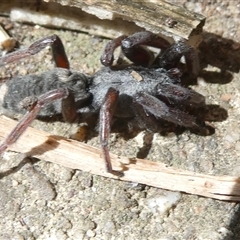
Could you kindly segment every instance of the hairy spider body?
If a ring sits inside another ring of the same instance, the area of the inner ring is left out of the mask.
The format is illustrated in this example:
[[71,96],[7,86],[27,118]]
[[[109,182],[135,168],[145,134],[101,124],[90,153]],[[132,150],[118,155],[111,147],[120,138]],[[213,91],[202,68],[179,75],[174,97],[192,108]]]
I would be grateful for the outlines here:
[[[0,86],[1,97],[0,98],[0,104],[2,111],[6,114],[11,113],[25,113],[27,110],[19,106],[22,100],[23,100],[27,97],[34,96],[38,96],[51,90],[63,88],[68,88],[74,92],[75,99],[79,99],[82,101],[90,96],[86,91],[86,90],[90,84],[91,78],[83,73],[77,72],[73,72],[67,69],[61,68],[55,68],[39,75],[33,74],[28,75],[24,76],[16,76],[11,79]],[[61,101],[60,99],[47,105],[39,112],[38,116],[43,117],[47,117],[58,114],[61,114]]]
[[[112,41],[107,46],[101,59],[104,65],[111,65],[113,60],[113,53],[116,47],[121,45],[121,41],[125,41],[122,47],[126,56],[133,61],[139,52],[141,56],[141,61],[137,61],[137,65],[145,66],[149,62],[148,53],[139,45],[144,44],[161,47],[166,51],[160,57],[160,62],[169,67],[163,68],[158,67],[150,68],[138,66],[130,66],[123,69],[114,70],[109,67],[104,67],[92,76],[88,76],[82,73],[69,70],[69,64],[61,40],[55,35],[44,38],[32,44],[29,48],[12,53],[0,58],[0,66],[10,63],[37,53],[50,44],[53,51],[53,57],[57,67],[40,75],[29,75],[22,77],[17,76],[4,83],[0,87],[1,94],[0,99],[1,108],[20,113],[24,110],[18,107],[20,102],[27,111],[16,127],[0,147],[0,153],[17,140],[34,119],[39,116],[52,116],[56,114],[62,114],[66,122],[82,121],[86,114],[99,114],[99,135],[107,171],[121,176],[122,172],[113,171],[108,150],[108,139],[111,129],[112,118],[134,119],[142,129],[156,131],[159,119],[192,129],[201,127],[197,119],[186,111],[186,107],[199,107],[205,104],[205,98],[200,94],[190,89],[181,86],[180,74],[176,68],[181,56],[181,50],[186,58],[190,71],[196,72],[196,64],[189,61],[196,57],[195,51],[185,43],[174,44],[169,47],[166,41],[148,32],[141,32],[127,38],[124,36]],[[130,44],[125,43],[130,40]]]
[[[19,106],[23,99],[32,96],[38,96],[54,89],[67,88],[73,92],[78,113],[89,111],[88,112],[98,113],[103,102],[105,96],[109,88],[114,88],[119,94],[116,109],[113,115],[119,118],[128,118],[136,116],[133,109],[133,101],[137,101],[142,93],[157,97],[164,97],[173,103],[177,103],[179,109],[184,108],[186,104],[191,105],[195,105],[199,107],[204,104],[204,97],[196,92],[181,86],[179,79],[171,78],[170,74],[164,69],[148,69],[141,67],[130,67],[120,70],[112,70],[105,66],[91,77],[79,72],[73,72],[67,69],[58,68],[45,72],[40,75],[35,75],[17,76],[6,82],[0,86],[0,90],[1,94],[0,103],[3,112],[25,113],[27,111]],[[38,115],[40,117],[49,117],[57,114],[61,114],[61,99],[60,99],[49,104],[42,108]],[[176,115],[175,119],[169,120],[183,126],[190,127],[191,123],[179,122]],[[162,108],[162,112],[157,114],[163,118],[168,118],[167,114]],[[133,72],[137,73],[141,78],[139,82],[132,74]],[[192,127],[194,127],[195,118],[188,116],[192,121]],[[90,106],[84,107],[84,102],[91,102]],[[167,87],[170,91],[164,91]],[[187,113],[180,112],[185,115]]]
[[[133,104],[136,103],[143,94],[153,96],[157,98],[164,97],[167,102],[174,102],[178,104],[179,109],[185,105],[194,105],[199,107],[203,105],[205,101],[204,97],[196,92],[189,89],[185,88],[180,85],[180,79],[171,76],[171,75],[167,70],[160,68],[154,69],[132,66],[125,69],[119,70],[113,70],[110,68],[103,68],[94,75],[90,90],[94,97],[93,100],[93,105],[95,105],[99,108],[108,89],[111,87],[117,90],[119,94],[117,105],[114,112],[114,116],[123,118],[128,117],[134,117],[135,115]],[[135,78],[135,72],[140,79],[139,81]],[[180,125],[184,126],[185,122],[179,123]],[[163,118],[165,117],[163,113]]]

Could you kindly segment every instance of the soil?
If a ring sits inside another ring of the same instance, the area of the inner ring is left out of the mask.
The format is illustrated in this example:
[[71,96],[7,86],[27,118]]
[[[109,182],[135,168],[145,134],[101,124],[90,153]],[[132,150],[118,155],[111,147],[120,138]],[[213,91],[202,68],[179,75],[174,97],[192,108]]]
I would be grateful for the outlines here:
[[[65,168],[55,164],[35,159],[29,159],[22,164],[22,157],[19,153],[7,151],[2,157],[0,168],[0,239],[56,239],[60,240],[71,239],[115,239],[214,240],[232,240],[240,238],[240,207],[238,203],[221,201],[180,193],[176,193],[135,183],[128,183],[97,176],[85,172]],[[240,5],[235,1],[206,0],[198,1],[172,1],[172,2],[204,15],[207,17],[203,35],[203,41],[199,48],[201,67],[201,73],[196,83],[191,87],[206,97],[206,101],[209,108],[209,123],[215,127],[215,133],[209,136],[202,136],[186,131],[178,135],[174,133],[163,136],[156,133],[152,137],[153,141],[145,157],[157,161],[161,161],[171,166],[206,174],[240,176],[239,158],[240,154],[240,76],[239,72],[240,62],[240,30],[239,26],[240,14]],[[88,74],[94,74],[101,66],[99,60],[103,48],[108,40],[85,33],[63,30],[50,29],[42,27],[13,22],[9,18],[1,17],[0,21],[3,26],[11,26],[8,31],[19,41],[19,47],[27,46],[44,36],[58,34],[64,43],[72,68]],[[53,67],[50,50],[49,48],[31,58],[5,67],[1,71],[1,78],[18,74],[39,73]],[[111,152],[124,156],[137,157],[148,134],[144,132],[135,137],[127,140],[114,132],[111,136]],[[35,121],[33,126],[52,133],[69,137],[71,126],[58,121],[54,122],[47,122]],[[97,136],[88,140],[88,144],[99,147],[99,141]]]

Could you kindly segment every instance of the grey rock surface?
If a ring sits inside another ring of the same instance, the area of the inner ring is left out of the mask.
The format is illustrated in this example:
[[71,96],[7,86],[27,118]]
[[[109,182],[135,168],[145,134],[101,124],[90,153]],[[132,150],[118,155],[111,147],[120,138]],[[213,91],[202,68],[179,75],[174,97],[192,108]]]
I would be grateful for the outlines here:
[[[0,170],[0,239],[121,239],[208,240],[221,240],[240,239],[240,209],[238,204],[167,191],[137,184],[118,181],[88,174],[88,173],[64,168],[58,165],[36,159],[31,159],[22,163],[22,155],[12,152],[6,152],[1,159]],[[240,154],[240,77],[239,73],[240,59],[240,30],[239,26],[240,8],[235,1],[174,1],[178,4],[182,4],[189,9],[202,13],[207,16],[203,43],[200,47],[200,54],[203,70],[194,89],[205,96],[208,104],[220,106],[227,111],[228,117],[220,121],[212,122],[216,130],[215,134],[208,136],[199,136],[186,131],[180,135],[170,134],[164,137],[154,133],[152,145],[146,157],[156,161],[160,160],[171,166],[207,174],[240,176],[239,158]],[[42,27],[26,25],[18,23],[10,23],[8,19],[0,18],[1,24],[12,24],[11,34],[18,39],[22,46],[27,46],[35,40],[54,33],[58,34],[64,42],[72,68],[92,75],[100,66],[99,59],[103,48],[107,40],[77,32],[62,30],[47,29]],[[53,67],[50,51],[48,49],[31,58],[5,67],[1,72],[1,77],[21,74],[42,72]],[[116,133],[111,135],[111,151],[117,154],[130,157],[136,157],[143,144],[144,132],[136,137],[126,141]],[[34,127],[59,135],[68,136],[71,128],[68,124],[57,122],[48,123],[35,120]],[[93,137],[87,143],[99,147],[98,137]]]

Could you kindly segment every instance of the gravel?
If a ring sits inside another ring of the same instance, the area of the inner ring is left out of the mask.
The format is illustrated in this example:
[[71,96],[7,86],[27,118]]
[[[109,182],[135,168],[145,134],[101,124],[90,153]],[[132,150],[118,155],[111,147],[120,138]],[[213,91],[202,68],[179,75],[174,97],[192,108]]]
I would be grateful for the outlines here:
[[[36,159],[29,159],[21,166],[22,155],[8,151],[1,159],[0,172],[0,239],[45,239],[122,239],[207,240],[224,240],[237,239],[240,232],[240,211],[239,204],[184,194],[171,192],[133,183],[127,183],[89,174],[84,172],[67,169],[58,165]],[[238,161],[240,154],[240,76],[239,72],[240,60],[240,46],[237,41],[240,37],[239,19],[240,15],[240,8],[235,1],[172,1],[203,14],[207,17],[203,43],[200,48],[200,54],[203,71],[193,88],[205,96],[208,104],[213,106],[211,113],[218,120],[210,123],[215,126],[215,134],[208,136],[201,136],[185,131],[180,135],[170,134],[166,137],[155,133],[147,158],[157,161],[161,161],[169,165],[183,169],[209,174],[240,176],[240,165]],[[21,47],[25,46],[42,37],[56,33],[60,36],[64,43],[73,69],[92,74],[100,67],[99,59],[102,49],[108,40],[83,33],[65,30],[47,29],[43,27],[26,25],[19,23],[12,23],[11,33],[19,42]],[[6,67],[1,70],[1,77],[34,72],[40,72],[53,67],[50,51],[47,49],[32,58]],[[126,140],[117,134],[111,134],[111,151],[118,154],[129,157],[137,155],[142,146],[144,133],[137,137]],[[60,135],[69,136],[69,125],[57,122],[51,123],[36,121],[33,126]],[[88,144],[99,146],[98,137],[94,137],[89,140]],[[10,19],[0,18],[2,24],[10,24]],[[167,198],[171,199],[171,205],[162,205]]]

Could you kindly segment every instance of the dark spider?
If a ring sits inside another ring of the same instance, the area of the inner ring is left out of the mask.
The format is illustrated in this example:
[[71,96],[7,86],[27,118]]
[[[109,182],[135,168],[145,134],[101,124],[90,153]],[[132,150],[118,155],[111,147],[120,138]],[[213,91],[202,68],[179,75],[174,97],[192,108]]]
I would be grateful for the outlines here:
[[[159,36],[146,31],[144,32],[138,32],[130,36],[123,35],[111,41],[107,44],[103,53],[101,57],[101,63],[105,66],[111,66],[114,60],[113,55],[114,52],[117,47],[121,46],[121,49],[124,55],[136,65],[139,65],[145,67],[150,67],[163,68],[167,70],[177,67],[181,59],[184,55],[186,62],[188,73],[195,77],[198,75],[199,70],[199,66],[198,55],[195,49],[186,44],[184,41],[180,41],[171,45],[168,41]],[[156,57],[155,57],[152,51],[145,47],[146,46],[154,47],[162,50]]]
[[[115,48],[121,45],[124,53],[134,64],[143,66],[130,66],[120,70],[113,70],[106,66],[92,76],[88,76],[82,73],[69,70],[69,63],[62,43],[58,36],[54,35],[38,40],[26,49],[17,51],[0,58],[0,66],[13,62],[37,53],[48,45],[52,48],[54,61],[57,67],[40,75],[15,76],[1,85],[0,103],[2,108],[16,112],[23,112],[19,107],[20,102],[28,110],[0,147],[0,153],[16,141],[36,117],[47,116],[52,116],[56,114],[62,114],[65,122],[81,121],[86,115],[99,114],[99,128],[100,140],[107,172],[122,176],[121,172],[113,171],[108,149],[108,139],[113,118],[118,119],[135,119],[141,128],[156,131],[159,118],[190,129],[201,128],[204,123],[199,123],[195,116],[191,115],[186,111],[186,107],[199,107],[205,104],[205,98],[200,94],[190,89],[181,86],[179,71],[175,68],[184,54],[189,69],[193,74],[197,74],[197,55],[194,49],[183,42],[176,43],[171,45],[160,37],[148,32],[140,32],[128,37],[123,36],[112,41],[107,45],[101,60],[105,65],[111,65]],[[150,64],[149,51],[139,45],[145,45],[158,47],[164,50],[156,60],[161,67],[155,68],[142,67]],[[139,81],[136,80],[135,74],[140,77]]]

